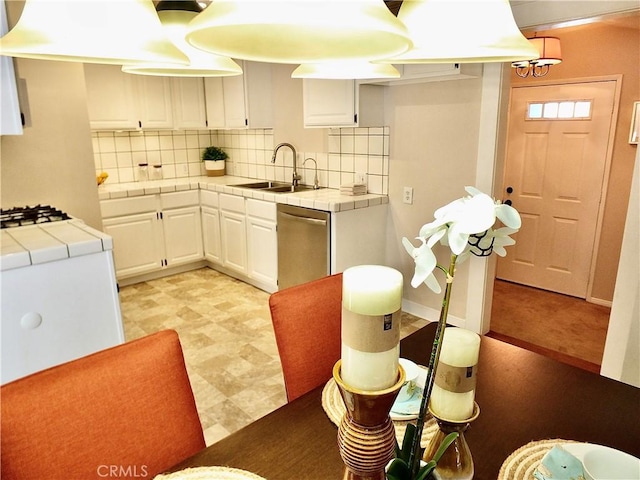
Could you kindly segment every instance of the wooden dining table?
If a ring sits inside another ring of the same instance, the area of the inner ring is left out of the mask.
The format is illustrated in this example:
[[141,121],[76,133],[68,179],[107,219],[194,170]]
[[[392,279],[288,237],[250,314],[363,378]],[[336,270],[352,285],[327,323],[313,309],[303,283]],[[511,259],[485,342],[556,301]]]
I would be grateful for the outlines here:
[[[593,373],[582,370],[488,337],[482,337],[479,357],[476,401],[480,408],[480,414],[465,433],[474,461],[476,480],[495,480],[503,463],[512,452],[529,442],[550,439],[560,439],[606,445],[640,458],[640,389]],[[199,466],[226,466],[246,470],[270,480],[330,480],[343,478],[344,466],[337,447],[337,428],[329,419],[322,406],[322,385],[307,394],[287,404],[205,449],[174,467],[170,471]],[[401,356],[427,366],[437,324],[431,323],[401,341]]]

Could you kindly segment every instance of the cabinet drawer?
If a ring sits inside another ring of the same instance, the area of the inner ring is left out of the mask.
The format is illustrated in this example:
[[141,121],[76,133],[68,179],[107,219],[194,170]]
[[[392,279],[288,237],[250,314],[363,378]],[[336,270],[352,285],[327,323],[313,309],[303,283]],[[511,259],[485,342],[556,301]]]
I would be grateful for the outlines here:
[[247,215],[264,219],[269,220],[276,221],[276,204],[272,202],[269,202],[251,199],[247,199],[246,204],[246,211]]
[[241,213],[245,213],[245,201],[244,197],[225,194],[219,194],[219,205],[222,210],[226,210]]
[[129,215],[140,213],[153,212],[157,210],[157,199],[155,195],[146,195],[137,197],[118,199],[104,200],[100,202],[102,218],[108,218],[120,216]]
[[199,201],[198,190],[190,190],[187,191],[164,193],[160,195],[161,203],[161,209],[164,210],[173,208],[177,208],[189,206],[195,206],[199,205]]
[[219,206],[218,193],[216,192],[205,190],[200,190],[200,197],[201,205],[216,208]]

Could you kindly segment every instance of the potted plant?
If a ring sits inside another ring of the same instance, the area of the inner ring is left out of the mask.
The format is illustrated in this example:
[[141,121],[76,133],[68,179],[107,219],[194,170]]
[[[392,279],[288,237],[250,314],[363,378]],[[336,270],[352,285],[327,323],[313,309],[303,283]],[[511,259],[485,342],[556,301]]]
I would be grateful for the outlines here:
[[214,146],[210,146],[205,148],[202,155],[202,159],[205,164],[205,167],[207,172],[207,176],[221,176],[225,175],[225,161],[229,156],[221,148]]

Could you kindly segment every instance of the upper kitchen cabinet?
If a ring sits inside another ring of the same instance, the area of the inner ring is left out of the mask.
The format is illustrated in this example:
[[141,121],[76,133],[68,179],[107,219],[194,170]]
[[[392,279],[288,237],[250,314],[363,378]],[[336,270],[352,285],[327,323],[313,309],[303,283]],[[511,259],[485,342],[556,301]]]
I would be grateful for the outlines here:
[[401,74],[400,78],[385,80],[363,80],[361,83],[392,86],[397,85],[438,81],[456,80],[460,79],[480,77],[482,74],[482,64],[462,64],[446,63],[444,64],[407,64],[395,66]]
[[166,129],[180,128],[189,129],[207,128],[206,121],[204,86],[202,78],[185,78],[137,75],[122,72],[120,65],[84,64],[89,116],[92,129],[97,130]]
[[375,85],[361,85],[354,80],[329,80],[303,79],[303,98],[304,128],[325,127],[363,127],[382,126],[384,122],[384,108],[383,87]]
[[266,63],[243,61],[238,61],[243,70],[243,74],[238,76],[224,77],[208,77],[204,79],[206,101],[207,123],[210,129],[220,129],[273,128],[272,84],[271,65]]
[[133,76],[136,96],[138,103],[138,107],[139,127],[147,129],[167,129],[174,128],[171,85],[171,78],[167,77],[140,75],[134,75],[123,73],[123,75]]
[[203,79],[198,77],[175,77],[171,79],[172,83],[172,95],[174,112],[174,127],[180,129],[207,129],[207,122],[204,84]]
[[88,109],[91,129],[113,130],[118,129],[135,129],[139,128],[138,110],[135,99],[135,85],[132,75],[123,73],[120,66],[99,64],[84,64]]

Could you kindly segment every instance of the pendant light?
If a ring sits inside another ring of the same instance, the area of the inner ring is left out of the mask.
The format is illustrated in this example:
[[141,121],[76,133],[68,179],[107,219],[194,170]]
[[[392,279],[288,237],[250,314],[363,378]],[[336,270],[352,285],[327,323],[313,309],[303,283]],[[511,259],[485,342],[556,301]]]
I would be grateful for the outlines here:
[[370,62],[348,61],[343,61],[339,62],[330,62],[314,64],[302,64],[294,70],[291,76],[293,78],[328,79],[367,79],[390,78],[400,78],[400,73],[392,64],[374,64]]
[[156,7],[159,18],[167,35],[174,45],[187,55],[190,61],[189,65],[166,64],[138,64],[126,65],[121,69],[127,73],[160,76],[193,77],[230,76],[243,74],[241,67],[231,58],[208,53],[193,47],[186,42],[185,37],[187,26],[192,19],[202,11],[202,7],[194,0],[161,0]]
[[0,54],[14,57],[92,63],[117,64],[148,62],[161,62],[187,64],[189,59],[173,45],[166,37],[151,0],[86,0],[76,1],[26,0],[21,17],[12,30],[0,39]]
[[537,58],[537,50],[520,32],[514,19],[508,0],[414,0],[403,2],[397,16],[407,27],[414,45],[413,49],[384,61],[390,63],[466,63],[507,62]]
[[405,26],[389,11],[382,0],[215,0],[189,24],[187,41],[197,48],[210,52],[241,59],[277,63],[313,63],[342,60],[375,60],[397,55],[407,50],[411,45]]
[[517,75],[525,79],[529,75],[532,77],[541,77],[546,75],[549,71],[551,65],[555,65],[562,62],[560,39],[556,37],[536,37],[528,39],[536,48],[540,57],[536,60],[513,62],[512,66],[515,70]]

